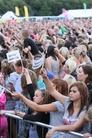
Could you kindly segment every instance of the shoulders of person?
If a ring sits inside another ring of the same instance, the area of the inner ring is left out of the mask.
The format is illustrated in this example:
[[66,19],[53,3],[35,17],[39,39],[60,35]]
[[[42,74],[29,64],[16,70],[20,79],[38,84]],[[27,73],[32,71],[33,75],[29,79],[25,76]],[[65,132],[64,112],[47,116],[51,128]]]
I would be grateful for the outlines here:
[[23,74],[18,74],[17,72],[13,72],[9,75],[12,76],[21,76]]
[[55,60],[50,56],[46,58],[46,62],[51,62],[51,63]]
[[84,107],[81,111],[79,115],[79,119],[83,114],[85,114],[87,110],[87,106],[84,106]]
[[24,41],[25,43],[27,41],[31,43],[36,43],[30,38],[25,38]]
[[67,95],[66,101],[65,99],[64,107],[66,107],[67,105],[67,108],[70,103],[71,102],[69,97]]
[[64,112],[65,109],[63,104],[58,101],[53,102],[51,103],[54,104],[57,108],[59,112]]
[[10,74],[9,81],[12,82],[13,80],[16,81],[20,78],[22,74],[19,74],[15,72],[14,72]]

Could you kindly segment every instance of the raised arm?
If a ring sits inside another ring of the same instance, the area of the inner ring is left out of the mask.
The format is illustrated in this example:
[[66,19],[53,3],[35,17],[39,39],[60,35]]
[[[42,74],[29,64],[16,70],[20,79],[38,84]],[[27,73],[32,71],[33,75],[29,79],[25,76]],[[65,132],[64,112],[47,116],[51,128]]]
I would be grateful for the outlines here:
[[57,56],[60,60],[61,64],[66,60],[59,52],[56,48],[55,50],[56,57]]
[[32,84],[32,82],[31,78],[29,74],[29,72],[27,68],[23,68],[23,70],[22,71],[26,78],[27,84]]
[[17,39],[17,41],[22,47],[23,45],[21,41],[22,40],[18,40],[20,39],[14,35],[15,36],[13,36],[16,41]]
[[31,47],[29,46],[25,48],[24,47],[23,52],[26,54],[28,54],[29,59],[32,61],[34,58],[31,52]]
[[[48,118],[49,117],[49,113],[45,113],[45,112],[37,112],[36,114],[26,114],[24,112],[21,112],[21,111],[16,111],[16,113],[18,116],[22,117],[24,120],[30,120],[30,121],[38,121],[38,122],[43,122],[46,121],[46,118],[50,119]],[[44,119],[43,116],[44,116]],[[45,120],[44,120],[45,117]],[[47,117],[48,116],[48,117]]]
[[32,83],[31,77],[30,77],[28,69],[24,68],[23,69],[23,74],[25,75],[27,83],[28,88],[28,92],[30,96],[31,99],[33,100],[35,89],[34,91],[34,87]]
[[63,104],[65,103],[67,96],[65,96],[56,91],[54,87],[53,86],[53,85],[50,80],[49,80],[47,76],[46,71],[43,67],[41,70],[42,71],[40,71],[46,85],[48,92],[57,100]]
[[57,107],[53,104],[51,104],[39,105],[32,101],[28,99],[20,93],[16,92],[17,93],[13,93],[12,96],[16,98],[21,98],[22,101],[29,107],[36,111],[47,112],[53,111],[57,111]]

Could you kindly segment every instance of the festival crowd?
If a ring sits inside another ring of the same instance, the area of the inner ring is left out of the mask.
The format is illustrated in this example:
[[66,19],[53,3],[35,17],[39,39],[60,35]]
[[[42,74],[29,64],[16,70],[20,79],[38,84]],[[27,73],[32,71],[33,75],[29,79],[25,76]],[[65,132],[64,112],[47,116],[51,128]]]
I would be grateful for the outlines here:
[[[65,20],[61,21],[59,20],[51,21],[51,20],[20,22],[8,22],[0,24],[0,138],[10,138],[10,134],[12,138],[79,138],[75,135],[71,135],[68,131],[72,131],[77,132],[84,135],[84,138],[92,137],[92,19],[75,19],[73,20]],[[15,59],[12,63],[8,61],[7,54],[11,52],[11,56],[14,51],[19,51],[21,59],[19,60]],[[24,120],[34,121],[44,123],[53,126],[50,130],[50,128],[42,127],[38,125],[33,124]],[[11,119],[5,113],[8,113],[19,116],[23,119],[20,120]],[[1,86],[5,90],[2,92]],[[11,135],[10,132],[10,126],[12,126],[11,129]],[[17,133],[15,132],[17,127]]]

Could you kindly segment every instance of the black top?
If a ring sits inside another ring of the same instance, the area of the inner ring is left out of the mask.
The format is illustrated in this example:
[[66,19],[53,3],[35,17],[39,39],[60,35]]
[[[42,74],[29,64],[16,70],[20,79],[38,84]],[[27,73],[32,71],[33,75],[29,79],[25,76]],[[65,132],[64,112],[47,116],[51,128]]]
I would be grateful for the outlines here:
[[29,84],[27,85],[28,87],[28,93],[32,101],[33,101],[34,94],[35,92],[33,84]]
[[[37,114],[33,115],[35,114],[25,114],[23,118],[25,120],[27,120],[39,122],[47,124],[49,124],[50,114],[49,113],[41,112],[37,112]],[[46,133],[48,132],[48,128],[44,127],[43,126],[43,130],[42,127],[37,125],[37,131],[39,138],[45,138]]]
[[[24,120],[28,120],[32,121],[41,122],[47,124],[49,124],[50,114],[49,113],[41,112],[36,112],[38,113],[34,115],[33,113],[34,111],[33,110],[29,110],[28,114],[25,114],[23,118]],[[39,138],[42,138],[42,134],[44,134],[44,138],[45,138],[45,136],[48,130],[48,128],[44,127],[42,130],[42,127],[37,125],[37,130]],[[28,87],[28,92],[30,96],[31,100],[33,100],[34,93],[34,89],[33,84],[29,84]]]
[[31,48],[31,53],[34,55],[38,54],[39,52],[37,47],[34,41],[30,38],[25,38],[24,41],[24,48],[28,47],[29,45]]

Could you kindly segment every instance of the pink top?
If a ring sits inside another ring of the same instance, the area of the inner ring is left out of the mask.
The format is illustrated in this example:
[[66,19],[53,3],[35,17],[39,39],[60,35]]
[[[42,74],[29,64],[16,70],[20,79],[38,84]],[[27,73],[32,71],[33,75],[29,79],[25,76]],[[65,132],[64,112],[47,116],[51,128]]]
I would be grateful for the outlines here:
[[[0,132],[1,130],[0,134],[2,137],[3,138],[7,138],[8,132],[8,126],[7,119],[4,115],[0,115],[0,130],[1,128]],[[0,110],[5,110],[5,106],[6,98],[5,94],[2,94],[0,97]]]

